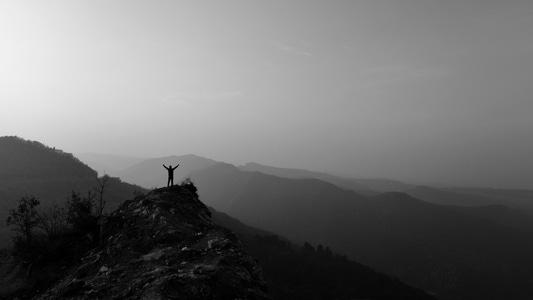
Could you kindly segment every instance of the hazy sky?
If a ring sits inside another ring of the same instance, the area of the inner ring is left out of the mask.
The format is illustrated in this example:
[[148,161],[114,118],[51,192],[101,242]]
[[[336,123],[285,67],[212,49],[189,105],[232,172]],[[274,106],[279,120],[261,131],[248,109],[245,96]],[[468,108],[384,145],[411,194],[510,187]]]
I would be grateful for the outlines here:
[[331,171],[361,177],[385,177],[418,183],[435,182],[480,186],[533,188],[533,1],[483,0],[253,1],[109,1],[46,1],[0,0],[0,135],[16,135],[71,152],[92,152],[151,157],[192,153],[235,164],[253,161],[269,165]]

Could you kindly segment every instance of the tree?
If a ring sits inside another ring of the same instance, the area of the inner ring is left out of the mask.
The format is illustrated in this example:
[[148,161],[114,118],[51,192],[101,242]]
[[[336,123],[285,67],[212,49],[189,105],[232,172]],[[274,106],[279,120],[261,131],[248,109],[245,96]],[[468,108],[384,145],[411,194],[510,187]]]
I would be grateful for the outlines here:
[[67,202],[67,219],[73,230],[83,233],[88,233],[93,231],[97,223],[96,222],[97,218],[94,216],[92,211],[94,206],[93,199],[95,195],[89,192],[87,197],[82,198],[79,194],[72,191],[71,198]]
[[46,210],[45,210],[38,213],[38,227],[44,230],[47,236],[50,241],[66,232],[68,227],[67,213],[65,207],[55,204]]
[[305,240],[302,250],[305,253],[313,253],[313,254],[315,253],[315,249],[314,248],[311,244],[306,241]]
[[103,196],[104,195],[104,191],[108,182],[110,178],[107,174],[102,177],[102,179],[97,178],[98,188],[96,188],[96,192],[97,192],[99,197],[96,204],[96,215],[98,218],[102,216],[104,210],[106,205],[106,202]]
[[19,206],[15,209],[10,209],[8,219],[7,217],[6,224],[9,226],[15,226],[11,229],[21,235],[17,238],[24,237],[28,248],[30,250],[33,240],[33,231],[39,222],[38,217],[38,213],[36,207],[41,203],[33,196],[26,196],[19,199]]

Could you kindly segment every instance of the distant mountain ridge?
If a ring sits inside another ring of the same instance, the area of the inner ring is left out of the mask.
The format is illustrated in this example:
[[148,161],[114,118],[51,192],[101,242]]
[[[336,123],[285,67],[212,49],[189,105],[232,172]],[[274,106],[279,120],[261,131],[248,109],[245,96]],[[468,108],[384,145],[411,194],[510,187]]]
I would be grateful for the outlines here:
[[[525,209],[529,214],[533,215],[533,191],[529,190],[489,189],[472,188],[434,187],[409,184],[397,180],[374,178],[348,178],[324,173],[299,169],[283,168],[268,166],[252,162],[238,167],[242,171],[256,171],[266,174],[287,178],[313,178],[334,184],[342,188],[348,189],[364,195],[375,195],[385,192],[403,192],[432,203],[447,205],[470,206],[480,206],[500,204],[513,208]],[[190,172],[202,169],[221,162],[190,154],[188,155],[176,155],[159,158],[151,158],[119,171],[114,171],[111,175],[120,177],[126,181],[148,188],[166,185],[166,172],[158,167],[163,163],[169,164],[172,160],[176,163],[183,162],[176,171],[176,182],[188,176]],[[93,156],[93,160],[82,157],[83,161],[92,167],[100,170],[113,169],[107,161],[110,158],[104,155],[104,158],[96,159],[100,156]],[[122,161],[129,159],[126,157],[121,157]],[[143,177],[138,174],[147,176]]]
[[407,184],[396,180],[373,178],[350,178],[333,175],[326,173],[298,169],[274,167],[263,165],[256,163],[248,163],[238,168],[244,171],[258,171],[267,174],[281,177],[298,179],[299,178],[314,178],[335,184],[335,185],[355,191],[362,194],[371,195],[375,195],[382,192],[403,191],[414,187],[414,185]]
[[323,173],[304,170],[273,167],[263,165],[256,163],[249,163],[238,167],[240,170],[247,171],[257,171],[262,173],[280,177],[298,179],[313,178],[334,184],[340,187],[352,190],[362,194],[371,195],[377,194],[378,193],[360,184],[355,180],[345,178]]
[[397,180],[370,178],[346,178],[323,173],[304,170],[274,167],[267,166],[256,163],[248,163],[243,166],[237,167],[244,171],[257,171],[267,174],[287,178],[316,178],[336,185],[340,187],[349,189],[361,194],[368,195],[374,195],[385,192],[404,192],[415,197],[432,203],[446,205],[471,206],[504,205],[508,207],[524,209],[533,215],[533,191],[527,190],[494,189],[482,188],[439,188],[427,186],[407,184]]
[[118,176],[116,173],[127,168],[139,163],[147,159],[147,158],[134,157],[130,156],[114,155],[94,153],[74,153],[75,156],[95,170],[101,175],[107,174],[111,176]]
[[[416,186],[395,180],[383,179],[346,178],[318,172],[296,169],[282,168],[267,166],[256,163],[248,163],[237,168],[244,171],[254,171],[285,178],[309,179],[313,178],[336,185],[342,188],[352,190],[364,195],[376,195],[380,192],[391,192],[400,191],[428,202],[443,205],[470,206],[474,208],[466,211],[468,214],[494,221],[506,226],[527,231],[532,231],[533,227],[530,220],[533,213],[533,191],[525,190],[488,189],[470,188],[438,188],[426,186]],[[149,187],[166,185],[166,172],[159,166],[165,162],[178,161],[183,162],[176,171],[176,182],[180,181],[192,172],[211,166],[220,162],[194,155],[184,155],[180,156],[171,156],[146,160],[123,171],[121,175],[126,181]],[[506,207],[497,207],[502,204]],[[490,208],[485,206],[494,206]],[[145,177],[140,176],[142,173]]]

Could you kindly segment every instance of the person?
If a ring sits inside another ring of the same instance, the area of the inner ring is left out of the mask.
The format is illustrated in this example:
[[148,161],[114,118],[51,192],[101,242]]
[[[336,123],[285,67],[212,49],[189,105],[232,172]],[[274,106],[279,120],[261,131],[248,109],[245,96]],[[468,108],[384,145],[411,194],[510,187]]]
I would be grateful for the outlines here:
[[167,187],[168,187],[175,184],[173,184],[174,171],[178,166],[179,168],[179,164],[175,167],[173,169],[172,165],[168,165],[170,166],[168,167],[163,164],[163,166],[168,172],[168,176]]

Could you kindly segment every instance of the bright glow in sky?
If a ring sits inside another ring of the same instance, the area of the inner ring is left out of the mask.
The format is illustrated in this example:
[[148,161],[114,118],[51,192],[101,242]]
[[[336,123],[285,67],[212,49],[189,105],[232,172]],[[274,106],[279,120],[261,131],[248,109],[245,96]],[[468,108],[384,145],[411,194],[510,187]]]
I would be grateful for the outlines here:
[[91,152],[151,157],[192,153],[235,164],[253,161],[270,165],[336,172],[358,177],[384,177],[419,183],[436,182],[452,184],[533,189],[533,1],[452,0],[446,1],[409,0],[325,1],[94,1],[33,1],[3,0],[0,4],[0,135],[15,135],[70,152]]

